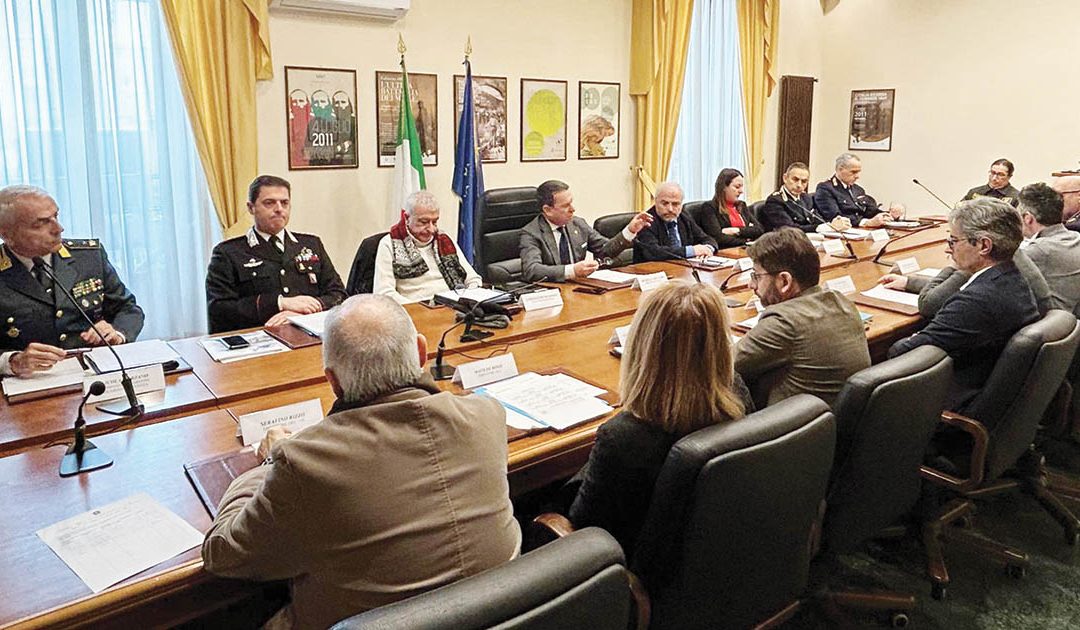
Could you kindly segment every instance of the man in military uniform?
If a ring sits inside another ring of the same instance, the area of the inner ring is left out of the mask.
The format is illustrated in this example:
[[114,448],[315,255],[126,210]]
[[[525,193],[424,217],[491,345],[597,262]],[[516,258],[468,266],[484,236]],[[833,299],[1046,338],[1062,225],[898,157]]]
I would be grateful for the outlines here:
[[50,368],[65,356],[64,349],[102,345],[103,341],[40,266],[46,266],[62,286],[71,292],[109,344],[119,344],[134,340],[142,329],[144,314],[109,262],[105,251],[97,240],[60,240],[63,229],[58,220],[58,206],[47,192],[34,186],[16,185],[0,189],[0,237],[5,242],[0,249],[0,347],[0,374],[22,376]]
[[837,216],[844,216],[856,227],[875,228],[880,227],[890,218],[897,219],[903,215],[904,209],[903,204],[893,203],[887,212],[880,209],[876,201],[860,186],[856,183],[861,173],[861,160],[852,153],[843,153],[836,159],[834,176],[818,184],[814,194],[814,204],[816,208],[825,219],[830,221]]
[[795,162],[788,166],[783,175],[783,184],[779,189],[768,196],[758,211],[758,218],[765,231],[774,231],[785,226],[794,227],[808,233],[817,231],[824,226],[831,226],[837,230],[845,230],[851,227],[847,219],[839,215],[828,222],[814,209],[812,197],[806,192],[809,180],[809,171],[807,165],[801,162]]
[[967,192],[962,201],[972,200],[981,197],[989,197],[1006,201],[1015,208],[1019,206],[1019,191],[1009,183],[1015,169],[1013,163],[1007,159],[1002,158],[993,162],[990,166],[988,184],[973,188]]
[[318,236],[286,231],[291,212],[290,201],[291,187],[288,181],[274,176],[260,175],[249,186],[247,207],[256,223],[246,234],[220,243],[214,248],[207,273],[206,286],[210,332],[215,333],[260,326],[273,326],[286,323],[289,316],[319,312],[337,305],[347,297],[343,285]]

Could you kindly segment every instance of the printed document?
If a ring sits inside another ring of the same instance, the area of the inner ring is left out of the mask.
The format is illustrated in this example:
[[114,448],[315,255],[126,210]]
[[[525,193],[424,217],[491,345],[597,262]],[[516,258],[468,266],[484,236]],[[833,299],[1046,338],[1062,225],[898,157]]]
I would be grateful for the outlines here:
[[866,291],[861,293],[868,297],[902,304],[917,307],[919,295],[914,293],[887,288],[882,285],[878,285]]

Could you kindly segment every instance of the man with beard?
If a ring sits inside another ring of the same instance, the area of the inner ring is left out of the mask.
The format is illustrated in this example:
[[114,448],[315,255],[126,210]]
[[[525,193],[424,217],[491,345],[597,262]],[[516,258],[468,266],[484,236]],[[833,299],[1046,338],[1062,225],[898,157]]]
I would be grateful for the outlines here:
[[294,89],[290,94],[289,131],[290,166],[308,166],[308,159],[305,153],[306,137],[308,126],[312,115],[310,103],[307,94],[299,89]]
[[766,308],[759,316],[757,324],[736,344],[735,368],[751,390],[756,407],[760,408],[800,393],[814,394],[831,405],[846,381],[852,374],[871,365],[862,321],[857,308],[842,294],[819,287],[820,261],[814,246],[803,232],[789,226],[760,236],[747,250],[754,268],[750,273],[750,286]]
[[312,114],[307,129],[307,134],[305,140],[305,151],[308,157],[308,165],[327,165],[332,164],[334,153],[336,124],[334,118],[334,114],[329,95],[324,90],[317,90],[311,94],[311,104]]
[[340,90],[333,94],[333,109],[336,126],[333,164],[355,164],[355,115],[352,104],[347,94]]

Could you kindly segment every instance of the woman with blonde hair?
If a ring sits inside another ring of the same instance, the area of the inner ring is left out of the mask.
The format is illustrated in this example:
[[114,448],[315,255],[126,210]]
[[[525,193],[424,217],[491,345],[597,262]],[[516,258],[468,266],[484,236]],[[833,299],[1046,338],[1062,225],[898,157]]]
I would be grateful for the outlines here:
[[646,294],[632,322],[621,364],[622,411],[599,428],[589,460],[578,476],[581,483],[568,514],[575,527],[598,526],[607,530],[621,543],[625,552],[630,554],[651,501],[654,484],[670,449],[680,438],[706,426],[736,420],[754,409],[748,390],[734,369],[728,319],[722,293],[712,285],[672,282]]

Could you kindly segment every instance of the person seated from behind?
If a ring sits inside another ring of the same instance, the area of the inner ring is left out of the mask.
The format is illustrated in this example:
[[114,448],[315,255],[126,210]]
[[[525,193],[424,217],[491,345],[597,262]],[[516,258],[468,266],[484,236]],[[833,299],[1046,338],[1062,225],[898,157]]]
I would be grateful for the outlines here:
[[[573,197],[567,184],[556,180],[549,180],[537,187],[537,195],[542,214],[522,228],[519,244],[523,278],[525,282],[553,281],[558,282],[578,277],[586,277],[599,268],[598,258],[612,258],[631,245],[638,233],[652,222],[652,216],[644,212],[638,213],[620,233],[609,240],[590,226],[584,219],[575,216]],[[595,258],[586,258],[586,252],[591,252]]]
[[653,219],[650,225],[640,231],[634,243],[634,262],[656,261],[691,258],[711,255],[717,250],[717,242],[705,233],[692,217],[683,212],[683,192],[680,186],[673,182],[663,182],[656,188],[654,205],[647,212]]
[[720,171],[715,182],[715,193],[712,199],[703,203],[698,217],[701,228],[718,243],[719,248],[740,247],[761,235],[763,231],[751,214],[745,202],[740,199],[744,188],[744,177],[736,168],[725,168]]
[[235,478],[227,490],[201,549],[206,571],[219,576],[257,580],[291,580],[292,602],[267,626],[323,629],[348,616],[413,596],[507,562],[518,555],[521,536],[508,493],[505,411],[496,400],[476,395],[459,396],[439,390],[422,370],[428,347],[403,308],[386,296],[355,295],[327,314],[322,349],[326,377],[337,399],[325,419],[291,436],[282,428],[271,429],[259,445],[259,457],[270,456],[263,464]]
[[567,516],[576,527],[600,526],[613,534],[629,556],[645,519],[657,477],[672,446],[681,438],[706,426],[738,420],[754,409],[746,387],[733,369],[730,335],[723,295],[713,285],[671,282],[646,294],[631,323],[621,364],[622,411],[599,428],[588,462],[574,480],[581,482]]
[[1022,252],[1041,271],[1053,297],[1051,307],[1068,311],[1080,316],[1080,235],[1065,228],[1063,224],[1063,200],[1061,195],[1045,183],[1036,183],[1024,187],[1019,194],[1019,207],[1024,238],[1029,240]]
[[429,300],[437,293],[454,289],[479,287],[482,281],[449,235],[440,231],[438,227],[440,212],[438,201],[432,193],[422,190],[410,194],[406,199],[402,218],[379,243],[376,256],[373,293],[391,297],[400,304]]
[[860,158],[850,153],[844,153],[836,158],[834,176],[818,184],[814,194],[814,204],[816,208],[825,219],[831,221],[837,216],[843,216],[849,220],[854,227],[878,228],[891,219],[898,219],[904,215],[904,205],[897,203],[891,204],[888,211],[882,211],[873,197],[869,196],[863,188],[856,183],[860,176],[862,167]]
[[1051,187],[1063,197],[1063,222],[1067,229],[1074,231],[1080,231],[1080,175],[1071,175],[1063,177],[1055,177],[1051,182]]
[[763,407],[800,393],[814,394],[832,406],[847,378],[870,365],[869,351],[860,315],[856,307],[842,294],[819,287],[820,260],[816,250],[805,234],[795,228],[782,228],[778,231],[766,233],[748,248],[748,256],[754,261],[749,284],[765,308],[758,317],[758,322],[736,345],[735,367],[750,388],[757,406]]
[[814,209],[812,196],[806,192],[809,184],[809,171],[807,165],[801,162],[795,162],[788,166],[783,175],[783,184],[779,189],[768,196],[758,211],[758,215],[763,231],[775,231],[782,227],[794,227],[807,233],[826,231],[831,228],[840,232],[851,227],[850,221],[839,215],[828,222]]
[[981,197],[989,197],[1004,200],[1014,207],[1018,207],[1019,199],[1019,191],[1009,183],[1014,172],[1014,164],[1004,157],[993,162],[990,166],[988,184],[972,188],[965,195],[962,200],[971,200]]

